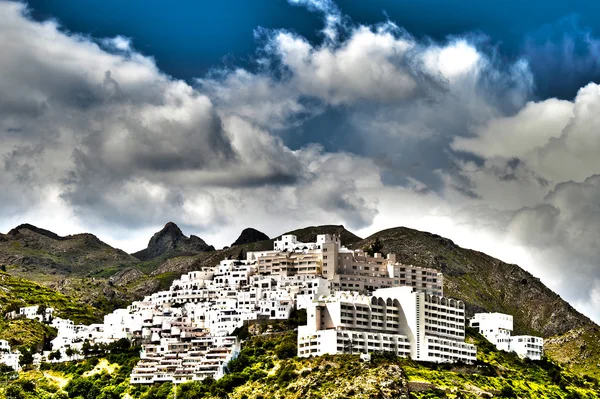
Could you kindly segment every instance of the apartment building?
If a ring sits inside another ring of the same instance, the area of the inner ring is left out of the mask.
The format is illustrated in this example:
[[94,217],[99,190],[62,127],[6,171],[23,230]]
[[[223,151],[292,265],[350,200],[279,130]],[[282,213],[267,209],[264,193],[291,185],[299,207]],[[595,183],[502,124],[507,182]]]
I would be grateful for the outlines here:
[[140,355],[140,360],[131,373],[130,380],[131,384],[148,384],[164,382],[182,383],[192,381],[199,381],[209,376],[217,379],[225,374],[227,363],[239,354],[239,344],[236,337],[219,337],[209,336],[201,332],[199,332],[182,339],[164,338],[157,344],[145,345]]
[[251,262],[256,262],[257,273],[263,275],[277,275],[286,276],[303,275],[318,276],[331,281],[331,290],[350,290],[368,294],[378,289],[399,286],[409,286],[417,290],[437,295],[443,295],[443,275],[434,269],[401,264],[397,260],[395,254],[389,254],[384,258],[381,253],[376,253],[372,256],[361,250],[351,250],[343,246],[339,237],[335,235],[324,234],[317,236],[316,243],[300,243],[294,235],[285,235],[275,241],[274,250],[253,252],[248,252],[246,261]]
[[368,353],[384,351],[419,360],[442,362],[460,361],[471,362],[476,359],[476,347],[464,342],[464,328],[465,322],[464,303],[456,300],[416,291],[411,287],[395,287],[375,290],[372,295],[364,295],[350,291],[340,291],[318,298],[307,309],[307,325],[298,327],[298,354],[302,357],[341,353]]
[[402,264],[396,261],[396,254],[389,254],[384,258],[381,253],[376,253],[372,256],[362,250],[348,251],[336,251],[335,247],[325,246],[323,256],[323,269],[331,278],[334,289],[359,291],[365,293],[369,293],[381,288],[387,288],[399,286],[409,286],[416,290],[431,293],[439,296],[443,296],[443,275],[434,269]]
[[543,356],[543,338],[539,337],[526,335],[512,336],[513,326],[513,316],[500,313],[476,313],[469,321],[471,327],[475,328],[489,341],[496,346],[497,350],[503,350],[516,353],[523,358],[527,357],[533,360],[540,360]]

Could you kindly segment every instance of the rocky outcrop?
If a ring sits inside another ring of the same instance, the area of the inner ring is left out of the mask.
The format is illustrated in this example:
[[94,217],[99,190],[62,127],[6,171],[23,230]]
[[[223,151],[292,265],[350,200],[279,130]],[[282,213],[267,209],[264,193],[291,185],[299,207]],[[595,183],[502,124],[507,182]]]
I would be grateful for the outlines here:
[[109,278],[110,283],[116,286],[124,286],[138,279],[143,278],[144,274],[135,268],[129,268],[121,271],[114,275]]
[[8,235],[12,237],[16,237],[20,235],[24,234],[23,230],[29,231],[49,238],[55,240],[64,240],[68,238],[62,237],[50,231],[43,229],[37,227],[30,224],[22,224],[9,231]]
[[195,254],[200,252],[213,251],[214,247],[208,244],[199,237],[192,235],[189,238],[185,236],[179,227],[174,222],[170,222],[165,225],[163,229],[153,235],[150,240],[147,248],[131,255],[140,260],[145,261],[165,255]]
[[247,244],[257,242],[269,240],[269,237],[265,234],[253,228],[245,228],[235,242],[231,246]]

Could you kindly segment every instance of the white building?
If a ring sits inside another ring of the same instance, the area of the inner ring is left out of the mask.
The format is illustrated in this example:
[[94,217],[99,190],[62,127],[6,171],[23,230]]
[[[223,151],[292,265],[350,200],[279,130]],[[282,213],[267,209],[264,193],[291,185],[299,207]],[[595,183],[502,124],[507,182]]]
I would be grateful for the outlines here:
[[19,316],[24,317],[29,319],[33,319],[37,320],[41,322],[49,323],[51,321],[54,310],[52,307],[49,307],[41,309],[39,305],[32,305],[34,306],[22,307],[19,310]]
[[12,368],[13,370],[17,371],[21,369],[19,363],[20,352],[12,352],[11,348],[8,341],[4,340],[0,340],[0,363]]
[[516,353],[522,358],[526,357],[535,360],[541,360],[543,356],[543,347],[544,343],[543,338],[534,336],[522,335],[518,336],[512,336],[510,342],[510,350]]
[[275,251],[292,251],[290,252],[308,250],[322,249],[324,243],[335,243],[339,247],[341,247],[341,241],[338,235],[324,234],[321,235],[317,235],[317,240],[313,243],[302,243],[297,240],[297,236],[293,235],[284,235],[276,239],[274,243],[274,247]]
[[415,291],[410,287],[396,287],[376,290],[372,296],[361,295],[354,292],[338,292],[315,300],[307,310],[307,326],[300,326],[298,332],[298,353],[302,358],[314,355],[344,353],[368,353],[380,351],[387,351],[418,360],[442,362],[458,361],[473,362],[476,358],[476,347],[464,342],[464,305],[461,301]]
[[470,320],[470,326],[477,329],[486,339],[496,346],[497,350],[503,350],[516,353],[522,358],[527,357],[533,360],[540,360],[543,355],[543,338],[532,336],[511,336],[513,329],[513,316],[500,313],[477,313]]
[[133,384],[150,384],[160,382],[182,383],[192,381],[200,381],[209,376],[217,379],[225,374],[227,363],[239,354],[239,345],[235,337],[219,337],[209,336],[202,332],[198,332],[182,340],[165,338],[161,339],[159,343],[146,345],[140,355],[140,361],[133,370],[129,380]]
[[510,351],[510,337],[513,330],[513,317],[510,315],[499,313],[476,313],[473,318],[470,319],[470,327],[476,328],[486,339],[496,346],[498,350]]

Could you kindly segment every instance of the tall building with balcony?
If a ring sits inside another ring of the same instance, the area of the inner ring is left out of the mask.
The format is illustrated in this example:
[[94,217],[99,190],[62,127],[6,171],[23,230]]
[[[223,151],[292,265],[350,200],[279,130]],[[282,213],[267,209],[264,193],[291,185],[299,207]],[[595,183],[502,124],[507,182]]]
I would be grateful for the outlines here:
[[411,287],[395,287],[375,290],[371,296],[349,291],[340,291],[318,298],[307,309],[307,325],[298,328],[298,353],[300,357],[316,356],[325,354],[354,353],[392,352],[400,356],[426,361],[445,362],[460,361],[471,362],[476,359],[476,347],[464,342],[465,311],[463,302],[456,300],[416,291]]

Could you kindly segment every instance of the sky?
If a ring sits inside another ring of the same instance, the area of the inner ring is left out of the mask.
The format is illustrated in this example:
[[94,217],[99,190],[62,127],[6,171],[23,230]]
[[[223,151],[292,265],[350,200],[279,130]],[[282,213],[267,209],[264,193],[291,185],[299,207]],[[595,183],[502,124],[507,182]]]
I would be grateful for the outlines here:
[[179,1],[0,1],[0,226],[3,233],[25,221],[63,235],[90,231],[109,244],[131,252],[144,248],[152,234],[170,220],[218,248],[232,243],[244,227],[254,227],[271,236],[308,225],[339,224],[364,237],[388,227],[405,226],[444,235],[459,244],[522,266],[595,321],[600,321],[600,156],[600,64],[598,6],[592,2],[442,1],[225,0],[217,2]]

